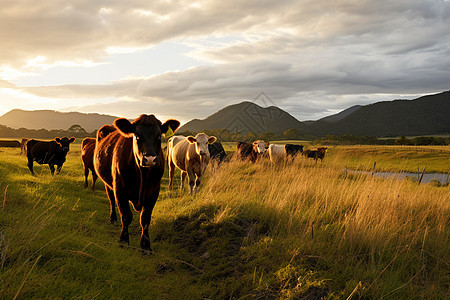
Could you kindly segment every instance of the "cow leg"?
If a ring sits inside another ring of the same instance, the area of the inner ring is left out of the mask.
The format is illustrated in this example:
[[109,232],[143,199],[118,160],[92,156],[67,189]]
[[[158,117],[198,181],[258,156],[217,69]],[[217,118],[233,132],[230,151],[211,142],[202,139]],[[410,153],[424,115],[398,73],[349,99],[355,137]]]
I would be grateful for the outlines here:
[[84,175],[85,179],[84,184],[84,188],[87,188],[88,184],[88,179],[87,181],[89,173],[89,170],[86,166],[84,169]]
[[128,228],[132,221],[132,217],[133,217],[130,207],[127,195],[128,194],[124,191],[118,190],[116,186],[115,188],[115,192],[114,194],[117,200],[117,204],[119,209],[120,216],[121,214],[122,230],[120,236],[120,242],[124,242],[129,245],[129,237]]
[[56,174],[59,174],[62,168],[62,165],[57,165],[57,169]]
[[33,169],[33,159],[30,159],[30,157],[28,157],[28,163],[27,165],[30,171],[33,176],[35,175]]
[[113,223],[117,222],[117,218],[116,211],[115,206],[116,208],[116,203],[114,193],[115,192],[111,189],[105,184],[105,189],[107,193],[108,198],[110,202],[110,222]]
[[169,168],[169,189],[170,191],[173,187],[173,181],[175,170],[175,166],[170,157],[169,155],[169,164],[168,162]]
[[187,176],[187,172],[183,171],[181,171],[181,182],[180,189],[182,192],[184,184],[186,176]]
[[194,195],[195,191],[194,186],[195,188],[195,182],[196,178],[194,177],[196,177],[193,171],[188,169],[188,175],[190,191],[190,195]]
[[156,198],[153,194],[150,200],[149,198],[150,205],[146,206],[145,204],[144,206],[140,216],[140,222],[142,230],[140,245],[143,250],[147,250],[152,251],[148,231],[151,220],[152,211],[156,202],[159,193],[156,193]]
[[202,177],[198,176],[196,178],[194,189],[194,194],[196,193],[197,189],[198,189],[201,182],[201,178]]
[[[98,177],[95,171],[95,170],[91,172],[92,174],[92,184],[91,188],[93,192],[95,189],[95,183]],[[87,182],[86,183],[87,185]]]
[[50,172],[51,170],[51,175],[54,175],[55,169],[53,164],[49,164]]

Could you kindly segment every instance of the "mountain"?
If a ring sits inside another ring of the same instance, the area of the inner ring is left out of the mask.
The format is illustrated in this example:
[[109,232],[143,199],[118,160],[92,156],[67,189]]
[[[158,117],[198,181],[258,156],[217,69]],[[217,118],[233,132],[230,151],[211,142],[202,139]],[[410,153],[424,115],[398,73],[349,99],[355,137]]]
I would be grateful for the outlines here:
[[401,100],[385,101],[363,106],[355,105],[337,114],[323,118],[317,121],[310,121],[300,122],[288,113],[274,106],[263,108],[251,102],[244,102],[226,107],[203,120],[194,119],[180,128],[179,133],[187,130],[197,132],[216,129],[228,129],[233,132],[238,131],[244,133],[251,131],[258,133],[264,132],[281,133],[287,129],[294,128],[305,134],[317,136],[324,136],[328,134],[337,135],[351,135],[384,137],[450,134],[450,90],[439,94],[428,95],[412,100]]
[[249,132],[260,133],[264,132],[281,133],[290,128],[295,128],[300,130],[304,125],[290,114],[279,108],[272,106],[264,108],[252,102],[245,101],[238,104],[231,105],[224,108],[203,120],[195,119],[190,121],[178,129],[178,132],[189,131],[199,132],[204,130],[227,129],[233,132],[240,132],[245,134]]
[[328,134],[339,135],[350,134],[362,136],[393,137],[402,135],[407,136],[450,134],[450,91],[446,91],[438,94],[428,95],[412,100],[399,100],[379,102],[361,107],[339,120],[331,123],[322,119],[308,125],[307,131],[313,135],[322,136]]
[[87,132],[91,132],[106,124],[112,124],[117,117],[108,115],[104,115],[93,113],[88,114],[76,112],[70,112],[66,113],[49,110],[43,110],[27,111],[18,109],[14,109],[0,116],[0,124],[16,129],[20,128],[35,129],[45,129],[49,130],[56,129],[61,129],[66,130],[71,126],[77,124],[84,128]]
[[363,106],[359,105],[355,105],[340,112],[336,114],[329,116],[323,118],[318,121],[332,122],[336,122],[346,117],[351,114]]

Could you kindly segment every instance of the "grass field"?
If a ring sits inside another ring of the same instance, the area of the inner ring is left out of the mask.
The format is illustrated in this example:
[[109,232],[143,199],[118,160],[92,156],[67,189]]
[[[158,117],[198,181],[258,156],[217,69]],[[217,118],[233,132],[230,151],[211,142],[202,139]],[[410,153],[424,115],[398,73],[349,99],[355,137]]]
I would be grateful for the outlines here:
[[139,251],[140,229],[137,212],[130,227],[130,247],[119,247],[120,224],[109,224],[109,205],[101,182],[97,182],[96,191],[84,190],[79,144],[73,144],[60,175],[52,177],[47,166],[35,166],[36,177],[31,176],[19,149],[0,148],[0,299],[18,298],[145,299],[320,299],[444,299],[450,297],[450,227],[450,188],[418,183],[407,180],[387,180],[365,175],[344,172],[342,167],[370,169],[375,161],[380,168],[417,171],[417,165],[427,166],[427,170],[446,173],[450,167],[448,147],[438,148],[425,147],[423,152],[408,148],[356,146],[331,148],[322,164],[301,158],[286,166],[272,166],[266,161],[255,164],[235,161],[217,167],[212,164],[196,198],[189,197],[186,191],[167,191],[167,171],[163,179],[162,190],[154,211],[150,229],[154,254],[146,255]]

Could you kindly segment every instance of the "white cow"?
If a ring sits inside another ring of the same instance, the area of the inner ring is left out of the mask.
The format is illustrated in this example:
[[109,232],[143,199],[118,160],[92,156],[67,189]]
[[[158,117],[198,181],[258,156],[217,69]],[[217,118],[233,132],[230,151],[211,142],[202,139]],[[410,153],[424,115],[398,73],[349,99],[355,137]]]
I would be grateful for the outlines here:
[[208,144],[212,144],[216,141],[216,137],[213,136],[209,137],[203,133],[199,133],[194,137],[190,136],[186,137],[182,136],[175,136],[169,139],[168,144],[168,154],[169,176],[170,179],[169,184],[169,189],[172,189],[175,167],[181,170],[181,190],[183,187],[183,183],[186,176],[187,175],[189,179],[190,195],[194,195],[200,183],[200,178],[204,173],[210,159],[210,154],[208,148]]
[[270,144],[269,148],[268,150],[271,163],[274,163],[279,160],[284,160],[286,156],[285,146],[284,145]]

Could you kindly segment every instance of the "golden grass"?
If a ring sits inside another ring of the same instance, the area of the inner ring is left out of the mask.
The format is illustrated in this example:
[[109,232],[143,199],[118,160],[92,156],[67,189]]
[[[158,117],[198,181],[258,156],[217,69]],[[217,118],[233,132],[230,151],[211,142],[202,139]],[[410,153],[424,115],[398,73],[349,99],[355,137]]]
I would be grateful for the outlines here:
[[430,244],[435,242],[442,246],[449,245],[448,231],[449,227],[450,205],[449,187],[435,187],[429,184],[418,184],[407,180],[381,179],[368,175],[347,173],[338,166],[330,164],[316,164],[303,158],[298,158],[295,162],[286,166],[272,166],[267,160],[256,164],[234,161],[216,168],[211,168],[208,181],[203,188],[201,201],[225,204],[225,208],[219,218],[223,219],[225,215],[246,207],[260,213],[259,218],[273,219],[275,231],[296,235],[301,238],[325,238],[330,246],[340,252],[349,251],[354,254],[362,251],[366,253],[377,253],[393,248],[405,251],[414,246],[424,249],[434,247]]

